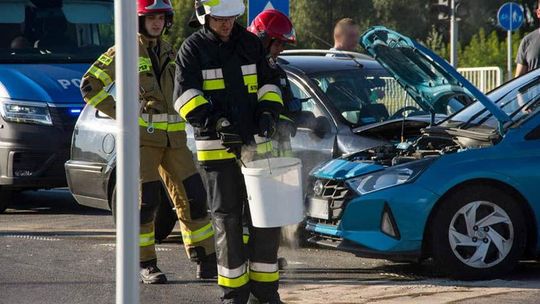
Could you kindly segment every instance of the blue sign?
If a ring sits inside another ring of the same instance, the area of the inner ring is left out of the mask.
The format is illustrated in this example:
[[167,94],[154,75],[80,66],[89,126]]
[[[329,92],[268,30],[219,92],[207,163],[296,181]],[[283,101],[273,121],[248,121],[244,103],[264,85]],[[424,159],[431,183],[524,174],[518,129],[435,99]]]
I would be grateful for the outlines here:
[[263,11],[267,9],[275,9],[280,11],[289,17],[289,0],[248,0],[248,26],[257,15]]
[[512,2],[508,2],[503,4],[498,11],[497,17],[498,19],[498,24],[503,28],[508,31],[512,31],[518,29],[523,24],[524,20],[524,13],[522,8],[519,4]]

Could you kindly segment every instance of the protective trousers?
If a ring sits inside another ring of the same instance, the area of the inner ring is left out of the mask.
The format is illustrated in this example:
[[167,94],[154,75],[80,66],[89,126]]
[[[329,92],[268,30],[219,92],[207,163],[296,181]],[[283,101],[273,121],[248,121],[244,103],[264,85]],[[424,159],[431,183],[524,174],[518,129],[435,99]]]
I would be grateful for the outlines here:
[[142,187],[140,221],[140,261],[144,262],[156,259],[154,231],[154,222],[157,208],[161,201],[160,196],[161,178],[175,207],[179,220],[185,248],[189,258],[194,261],[198,261],[206,256],[215,252],[213,237],[214,233],[207,210],[206,193],[201,177],[196,170],[191,152],[187,147],[176,148],[164,147],[141,146],[140,151],[141,164],[140,169]]
[[279,300],[278,288],[279,276],[277,257],[280,235],[280,228],[256,228],[249,224],[249,242],[244,246],[243,237],[243,213],[247,203],[246,193],[244,181],[239,165],[235,159],[231,159],[213,163],[207,162],[202,165],[206,175],[208,186],[207,190],[211,209],[216,241],[218,268],[218,284],[223,291],[222,303],[247,303],[250,291],[261,303],[272,302]]

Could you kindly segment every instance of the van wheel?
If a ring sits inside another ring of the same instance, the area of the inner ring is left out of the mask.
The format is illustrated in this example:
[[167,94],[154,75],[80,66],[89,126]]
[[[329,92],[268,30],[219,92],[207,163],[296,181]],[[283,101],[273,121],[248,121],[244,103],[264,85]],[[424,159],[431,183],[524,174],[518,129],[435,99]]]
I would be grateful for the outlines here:
[[[155,228],[154,227],[155,238],[156,242],[160,242],[168,237],[172,231],[175,225],[177,220],[177,216],[172,207],[165,190],[162,189],[161,201],[159,205],[156,213],[156,217],[154,222]],[[111,202],[111,209],[113,217],[113,221],[116,227],[116,186],[115,186],[112,193]]]
[[460,279],[487,279],[500,276],[512,270],[522,255],[526,245],[527,234],[524,216],[516,199],[503,191],[493,187],[485,186],[478,186],[457,191],[442,202],[433,219],[432,223],[431,246],[436,266],[449,276]]

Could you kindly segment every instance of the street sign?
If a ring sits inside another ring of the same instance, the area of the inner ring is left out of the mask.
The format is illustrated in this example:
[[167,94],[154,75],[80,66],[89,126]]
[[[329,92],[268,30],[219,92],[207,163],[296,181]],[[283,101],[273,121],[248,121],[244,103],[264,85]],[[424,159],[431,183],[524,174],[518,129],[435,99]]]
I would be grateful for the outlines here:
[[280,11],[289,17],[289,0],[248,0],[248,26],[257,15],[261,12],[267,9],[275,9]]
[[519,4],[512,2],[507,2],[499,8],[497,16],[498,20],[498,24],[503,28],[508,31],[513,31],[519,28],[523,24],[524,18],[524,13],[522,8]]

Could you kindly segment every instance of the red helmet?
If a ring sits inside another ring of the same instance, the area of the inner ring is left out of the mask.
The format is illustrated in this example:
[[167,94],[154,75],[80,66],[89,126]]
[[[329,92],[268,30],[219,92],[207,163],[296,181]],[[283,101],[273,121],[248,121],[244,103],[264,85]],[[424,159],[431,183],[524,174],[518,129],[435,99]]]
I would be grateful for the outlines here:
[[270,10],[265,10],[255,17],[248,29],[251,32],[263,39],[267,37],[279,40],[285,43],[296,44],[296,35],[291,21],[286,15],[275,9],[268,9]]
[[173,15],[173,9],[170,0],[137,0],[137,10],[138,16],[143,16],[155,14],[164,13],[167,15]]

